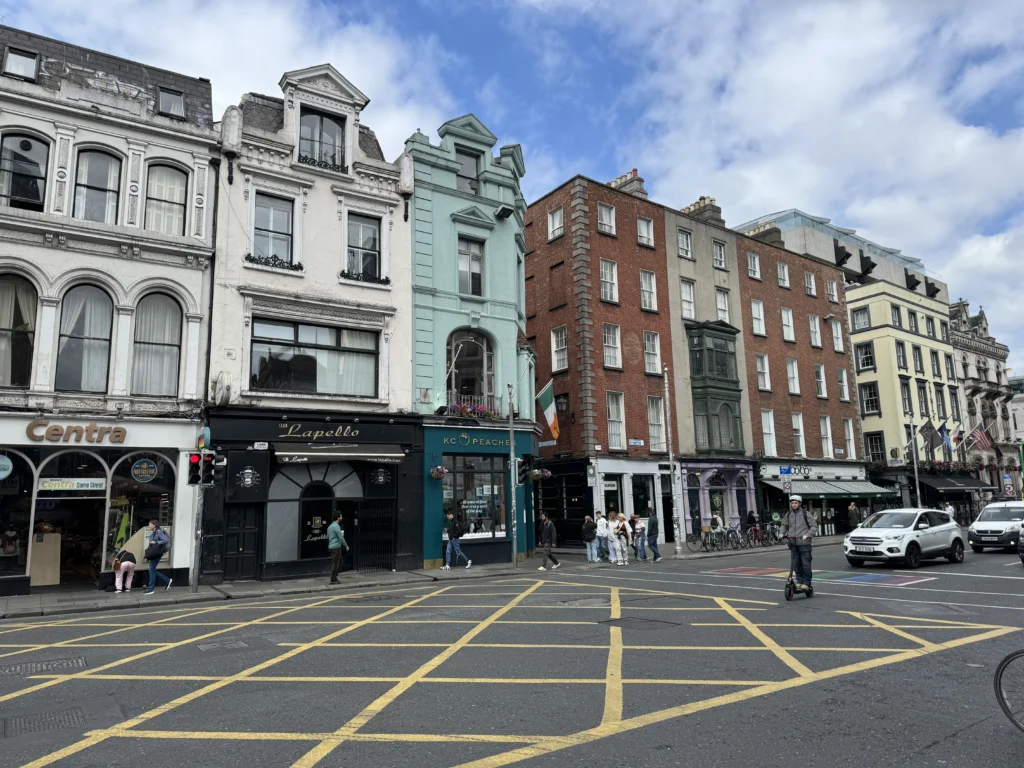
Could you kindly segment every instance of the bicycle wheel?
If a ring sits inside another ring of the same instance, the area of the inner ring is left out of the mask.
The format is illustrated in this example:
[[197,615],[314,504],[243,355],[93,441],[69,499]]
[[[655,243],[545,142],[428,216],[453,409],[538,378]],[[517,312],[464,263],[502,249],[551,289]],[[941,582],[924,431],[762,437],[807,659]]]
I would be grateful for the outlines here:
[[729,532],[727,539],[729,546],[734,550],[738,550],[740,547],[740,538],[738,534],[735,530]]
[[689,551],[696,553],[702,549],[704,545],[701,535],[696,533],[692,533],[686,536],[686,544]]
[[1002,709],[1006,715],[1020,730],[1024,731],[1024,649],[1011,654],[1002,660],[997,668],[994,679],[994,686],[997,699]]

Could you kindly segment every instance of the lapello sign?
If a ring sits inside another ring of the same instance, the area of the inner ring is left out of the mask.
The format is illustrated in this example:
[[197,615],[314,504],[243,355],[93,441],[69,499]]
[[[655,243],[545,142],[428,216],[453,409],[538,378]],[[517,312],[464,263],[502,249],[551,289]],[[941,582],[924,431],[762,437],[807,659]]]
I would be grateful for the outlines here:
[[40,442],[47,441],[52,442],[99,443],[108,442],[114,444],[124,443],[127,437],[127,430],[123,427],[100,426],[96,424],[63,426],[44,419],[37,419],[28,423],[26,430],[26,437],[33,442]]

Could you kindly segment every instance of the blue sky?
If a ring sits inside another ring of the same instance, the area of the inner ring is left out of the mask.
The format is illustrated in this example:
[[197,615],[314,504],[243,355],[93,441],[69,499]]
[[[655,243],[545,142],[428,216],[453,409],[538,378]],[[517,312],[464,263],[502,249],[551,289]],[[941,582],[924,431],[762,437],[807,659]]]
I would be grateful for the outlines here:
[[363,121],[376,130],[390,159],[416,127],[432,135],[444,120],[472,110],[505,143],[522,142],[526,158],[525,192],[530,201],[577,172],[607,181],[636,166],[659,202],[681,207],[705,193],[716,197],[730,225],[788,207],[802,208],[918,258],[950,285],[950,294],[985,306],[993,333],[1011,347],[1010,367],[1024,375],[1024,325],[1016,322],[1024,228],[1024,3],[997,0],[388,0],[0,0],[3,22],[212,80],[217,113],[246,90],[274,93],[281,72],[329,60],[372,99]]

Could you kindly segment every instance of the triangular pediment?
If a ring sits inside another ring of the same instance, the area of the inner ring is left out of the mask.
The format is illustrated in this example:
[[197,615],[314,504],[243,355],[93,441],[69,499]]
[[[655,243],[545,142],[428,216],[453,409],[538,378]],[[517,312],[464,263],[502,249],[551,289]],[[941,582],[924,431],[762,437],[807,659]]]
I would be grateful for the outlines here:
[[330,64],[322,64],[317,66],[286,72],[282,77],[279,84],[283,92],[289,85],[319,92],[328,97],[343,102],[352,104],[357,109],[362,110],[368,103],[370,99]]
[[438,133],[443,138],[449,134],[454,134],[464,139],[474,140],[489,147],[496,145],[497,138],[473,113],[447,121],[439,128]]
[[452,219],[461,223],[474,225],[489,229],[492,229],[495,225],[492,217],[475,205],[472,205],[450,214]]

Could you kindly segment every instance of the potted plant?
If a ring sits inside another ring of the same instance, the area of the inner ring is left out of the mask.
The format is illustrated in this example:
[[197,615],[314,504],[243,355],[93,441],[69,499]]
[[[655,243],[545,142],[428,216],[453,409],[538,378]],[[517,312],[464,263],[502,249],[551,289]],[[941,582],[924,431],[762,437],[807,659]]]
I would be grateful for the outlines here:
[[438,465],[431,468],[429,472],[432,478],[436,480],[442,480],[450,472],[447,468],[442,465]]

